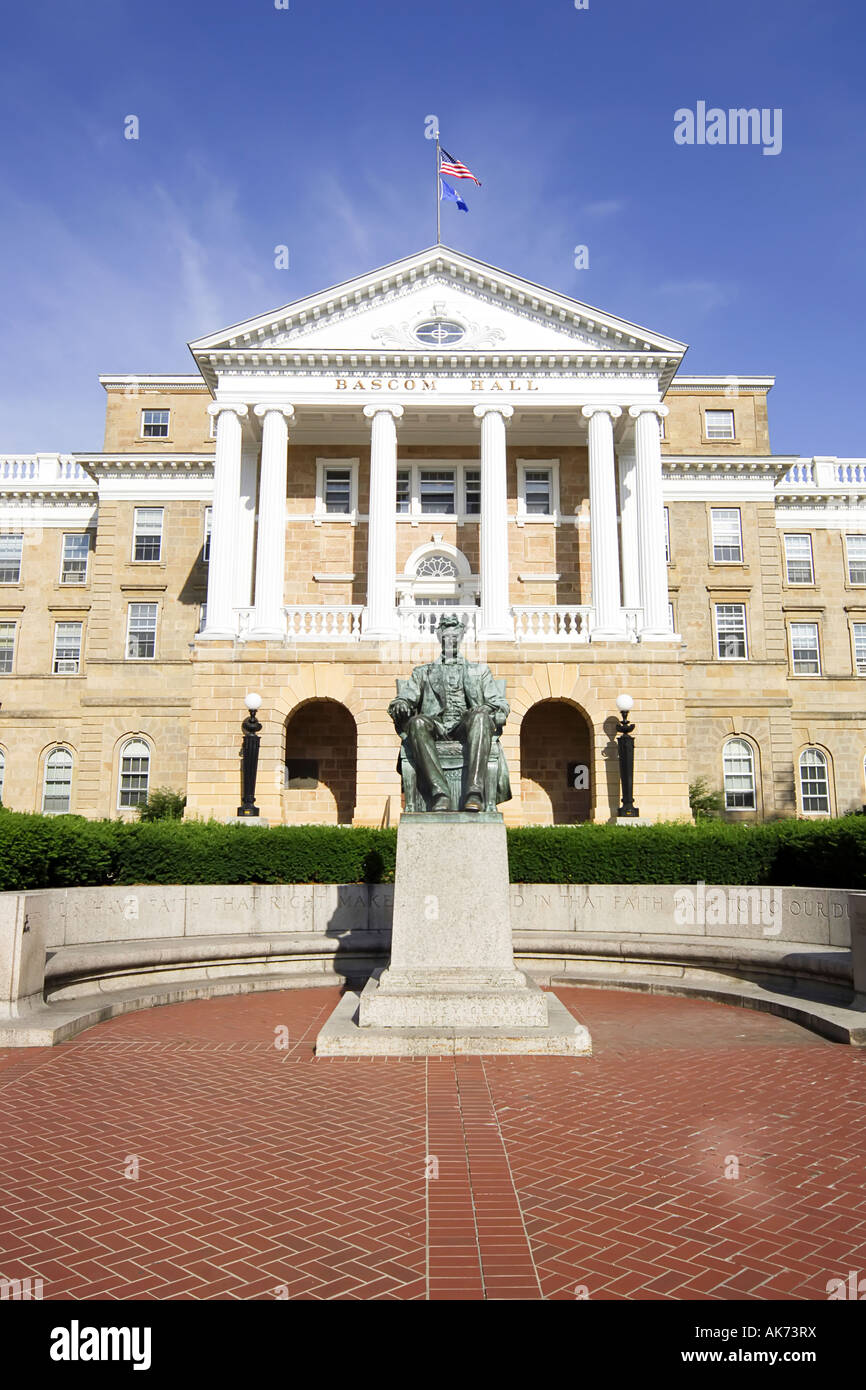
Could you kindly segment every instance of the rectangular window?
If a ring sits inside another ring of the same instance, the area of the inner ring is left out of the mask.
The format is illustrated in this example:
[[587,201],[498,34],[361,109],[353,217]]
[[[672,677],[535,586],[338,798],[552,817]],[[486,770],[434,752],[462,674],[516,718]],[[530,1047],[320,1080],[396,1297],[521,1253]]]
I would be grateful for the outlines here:
[[784,538],[787,584],[792,585],[813,585],[814,575],[812,551],[812,539],[810,534],[786,534]]
[[857,675],[866,675],[866,623],[853,623],[855,667]]
[[866,584],[866,535],[847,535],[846,544],[849,583],[853,585],[861,585]]
[[666,505],[663,510],[664,512],[664,531],[665,553],[666,562],[670,565],[671,561],[670,528],[670,516],[669,509]]
[[204,532],[202,552],[202,559],[204,563],[209,562],[210,558],[212,526],[212,506],[206,506],[204,514]]
[[464,473],[465,515],[480,515],[481,507],[481,493],[480,470],[476,469],[467,469]]
[[60,583],[70,585],[82,585],[86,584],[90,537],[86,534],[63,534]]
[[734,412],[730,410],[708,410],[704,411],[705,417],[705,439],[710,440],[731,440],[735,439],[734,420]]
[[11,674],[13,669],[16,627],[15,622],[3,621],[0,625],[0,674]]
[[53,666],[53,674],[79,674],[80,664],[82,633],[82,622],[68,621],[55,623]]
[[805,812],[830,813],[830,805],[828,769],[826,756],[820,749],[806,749],[800,756],[800,775],[802,807]]
[[453,470],[422,470],[420,474],[420,490],[421,512],[425,514],[455,514],[455,475]]
[[123,749],[121,761],[118,803],[119,809],[130,809],[147,802],[149,786],[150,752],[148,745],[142,740],[131,740]]
[[723,755],[723,772],[725,803],[725,808],[731,810],[754,810],[756,805],[754,758],[751,748],[744,740],[732,739],[725,744]]
[[551,473],[550,469],[532,469],[526,468],[524,475],[525,501],[526,514],[531,515],[552,515],[552,492]]
[[338,514],[347,515],[351,513],[351,495],[352,473],[350,468],[326,468],[324,475],[324,491],[325,511],[330,514]]
[[201,632],[205,630],[207,621],[207,602],[200,604],[200,618],[198,631]]
[[134,536],[133,559],[137,561],[153,562],[160,561],[164,508],[136,508],[134,514]]
[[793,673],[797,675],[819,675],[820,669],[818,624],[814,622],[792,622],[790,626]]
[[0,539],[0,583],[18,583],[20,579],[23,544],[23,534],[1,534]]
[[741,516],[739,508],[712,508],[711,513],[713,552],[713,560],[718,563],[732,562],[742,563],[743,558],[742,545]]
[[170,413],[168,409],[142,410],[142,436],[146,438],[167,438],[169,434],[169,427]]
[[715,605],[715,616],[717,653],[719,660],[744,660],[747,656],[745,605],[740,603],[724,603]]
[[69,812],[71,804],[71,793],[73,762],[72,754],[66,749],[61,748],[53,750],[46,760],[44,777],[42,810],[44,814],[65,814]]
[[154,659],[157,621],[157,603],[130,603],[128,611],[127,650],[127,659],[145,660]]
[[398,514],[408,514],[411,509],[411,474],[409,470],[398,470],[396,477],[396,510]]

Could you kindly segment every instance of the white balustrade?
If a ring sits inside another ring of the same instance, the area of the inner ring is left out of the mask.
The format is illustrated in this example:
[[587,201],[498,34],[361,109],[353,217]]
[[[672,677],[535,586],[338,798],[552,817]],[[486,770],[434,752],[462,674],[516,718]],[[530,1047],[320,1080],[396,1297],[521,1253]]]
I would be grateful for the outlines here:
[[0,481],[52,483],[67,481],[91,481],[88,475],[80,464],[71,456],[57,455],[0,455]]
[[[522,605],[513,607],[515,641],[577,643],[588,642],[594,621],[594,610],[591,606],[573,605]],[[623,610],[635,612],[639,610]]]
[[472,642],[476,641],[481,609],[475,605],[449,605],[445,606],[431,605],[401,605],[397,610],[400,638],[409,641],[433,641],[436,637],[436,630],[442,616],[455,614],[465,624],[465,640]]
[[286,619],[286,637],[289,642],[355,642],[361,637],[362,617],[364,610],[362,605],[310,605],[288,605],[283,609]]

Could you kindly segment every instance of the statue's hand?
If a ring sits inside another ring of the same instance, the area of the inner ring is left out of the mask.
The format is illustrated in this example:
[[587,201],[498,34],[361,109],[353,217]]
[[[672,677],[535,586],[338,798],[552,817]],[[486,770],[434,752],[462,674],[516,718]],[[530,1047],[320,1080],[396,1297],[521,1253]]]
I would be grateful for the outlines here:
[[398,729],[408,720],[412,712],[411,707],[408,702],[402,699],[395,699],[389,707],[389,712],[394,723]]

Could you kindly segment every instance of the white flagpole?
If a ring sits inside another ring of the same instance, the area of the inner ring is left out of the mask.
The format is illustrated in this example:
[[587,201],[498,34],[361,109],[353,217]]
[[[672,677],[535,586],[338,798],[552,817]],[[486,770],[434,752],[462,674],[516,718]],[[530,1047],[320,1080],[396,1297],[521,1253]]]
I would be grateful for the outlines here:
[[436,245],[441,244],[441,167],[440,141],[439,132],[437,128],[436,141],[436,191],[437,213],[437,230]]

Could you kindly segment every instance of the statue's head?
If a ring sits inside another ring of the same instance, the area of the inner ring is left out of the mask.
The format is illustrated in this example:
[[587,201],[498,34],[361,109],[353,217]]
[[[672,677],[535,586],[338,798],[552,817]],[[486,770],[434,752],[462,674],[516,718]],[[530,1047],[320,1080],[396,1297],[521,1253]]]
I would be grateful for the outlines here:
[[441,646],[443,656],[452,656],[456,655],[465,632],[465,625],[457,615],[451,614],[442,617],[437,628],[437,633]]

